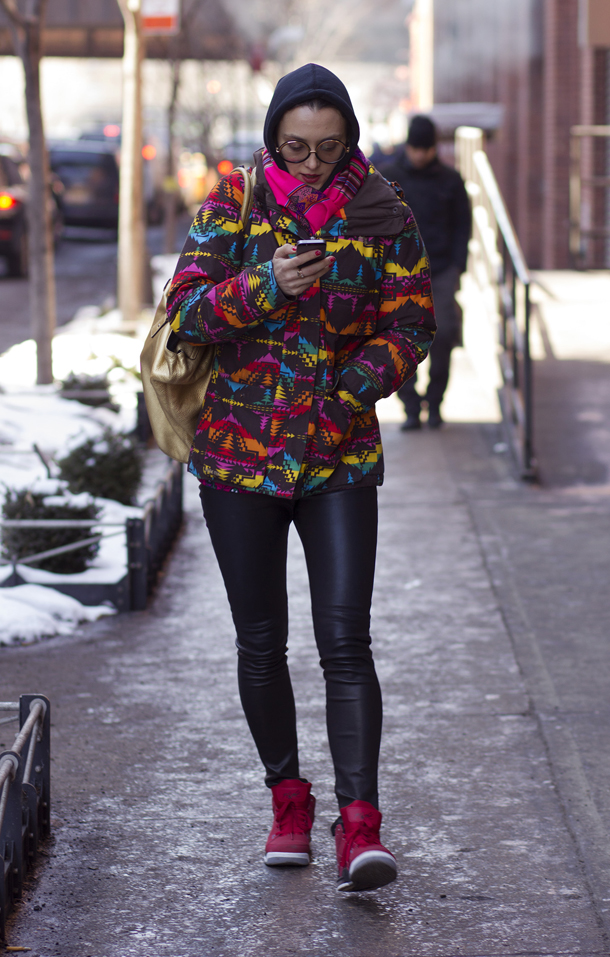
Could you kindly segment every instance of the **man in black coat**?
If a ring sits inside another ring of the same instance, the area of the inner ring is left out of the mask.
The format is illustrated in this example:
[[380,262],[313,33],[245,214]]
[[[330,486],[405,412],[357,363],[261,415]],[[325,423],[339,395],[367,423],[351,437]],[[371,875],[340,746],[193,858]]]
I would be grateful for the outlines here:
[[448,381],[452,348],[461,343],[461,311],[454,294],[459,287],[461,274],[465,271],[471,230],[471,209],[463,180],[456,170],[442,163],[437,157],[437,132],[434,124],[427,116],[416,116],[411,119],[405,151],[390,164],[381,166],[381,171],[386,178],[399,184],[418,224],[430,260],[437,329],[430,355],[430,379],[426,395],[422,397],[416,390],[416,375],[397,391],[404,405],[407,417],[401,428],[405,430],[419,429],[422,401],[427,403],[429,428],[439,428],[442,424],[440,407]]

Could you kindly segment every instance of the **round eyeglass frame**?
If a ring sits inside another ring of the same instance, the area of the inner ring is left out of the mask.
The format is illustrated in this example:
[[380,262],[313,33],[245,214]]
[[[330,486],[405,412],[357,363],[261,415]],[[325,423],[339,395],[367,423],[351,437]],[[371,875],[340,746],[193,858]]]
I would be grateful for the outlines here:
[[[276,146],[276,153],[280,154],[285,162],[294,164],[306,162],[311,154],[314,153],[319,161],[327,165],[335,165],[344,159],[348,151],[347,146],[341,141],[333,138],[329,138],[320,142],[315,149],[310,149],[307,155],[302,159],[296,160],[287,158],[281,151],[289,144],[299,143],[308,148],[308,144],[303,141],[296,139],[288,140],[280,146]],[[317,151],[323,144],[331,142],[340,144],[343,148],[344,152],[337,160],[331,161],[321,158]]]

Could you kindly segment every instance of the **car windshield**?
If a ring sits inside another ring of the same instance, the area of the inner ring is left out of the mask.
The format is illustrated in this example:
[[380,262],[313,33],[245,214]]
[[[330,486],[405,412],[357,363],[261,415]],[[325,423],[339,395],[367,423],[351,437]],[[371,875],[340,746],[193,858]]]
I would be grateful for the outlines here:
[[116,191],[118,183],[118,171],[113,157],[107,154],[57,153],[51,153],[51,167],[63,184],[67,193],[76,189],[86,189],[89,193],[98,195]]

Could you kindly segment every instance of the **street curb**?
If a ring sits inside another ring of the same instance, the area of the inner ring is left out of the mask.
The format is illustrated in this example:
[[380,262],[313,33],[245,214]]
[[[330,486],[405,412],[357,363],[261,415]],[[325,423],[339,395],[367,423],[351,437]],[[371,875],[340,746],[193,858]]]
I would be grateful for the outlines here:
[[477,505],[465,495],[465,500],[481,550],[483,561],[499,606],[528,695],[531,713],[536,720],[546,749],[557,793],[565,818],[567,828],[574,842],[595,912],[607,942],[610,942],[610,837],[593,799],[577,745],[571,732],[565,723],[566,717],[553,681],[545,664],[541,649],[514,581],[502,533],[494,519],[491,505]]

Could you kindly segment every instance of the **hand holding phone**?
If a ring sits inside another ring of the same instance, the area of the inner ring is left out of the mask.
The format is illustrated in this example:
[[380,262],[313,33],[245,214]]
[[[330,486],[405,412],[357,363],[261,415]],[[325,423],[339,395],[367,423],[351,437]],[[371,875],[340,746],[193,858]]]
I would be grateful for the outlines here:
[[319,251],[322,258],[326,257],[326,241],[319,239],[309,239],[305,240],[299,240],[296,245],[297,257],[308,252],[314,252]]
[[335,256],[326,256],[326,244],[324,240],[316,239],[300,240],[294,245],[285,245],[278,248],[273,256],[273,268],[277,283],[284,294],[290,297],[298,297],[318,279],[322,278],[334,264]]

